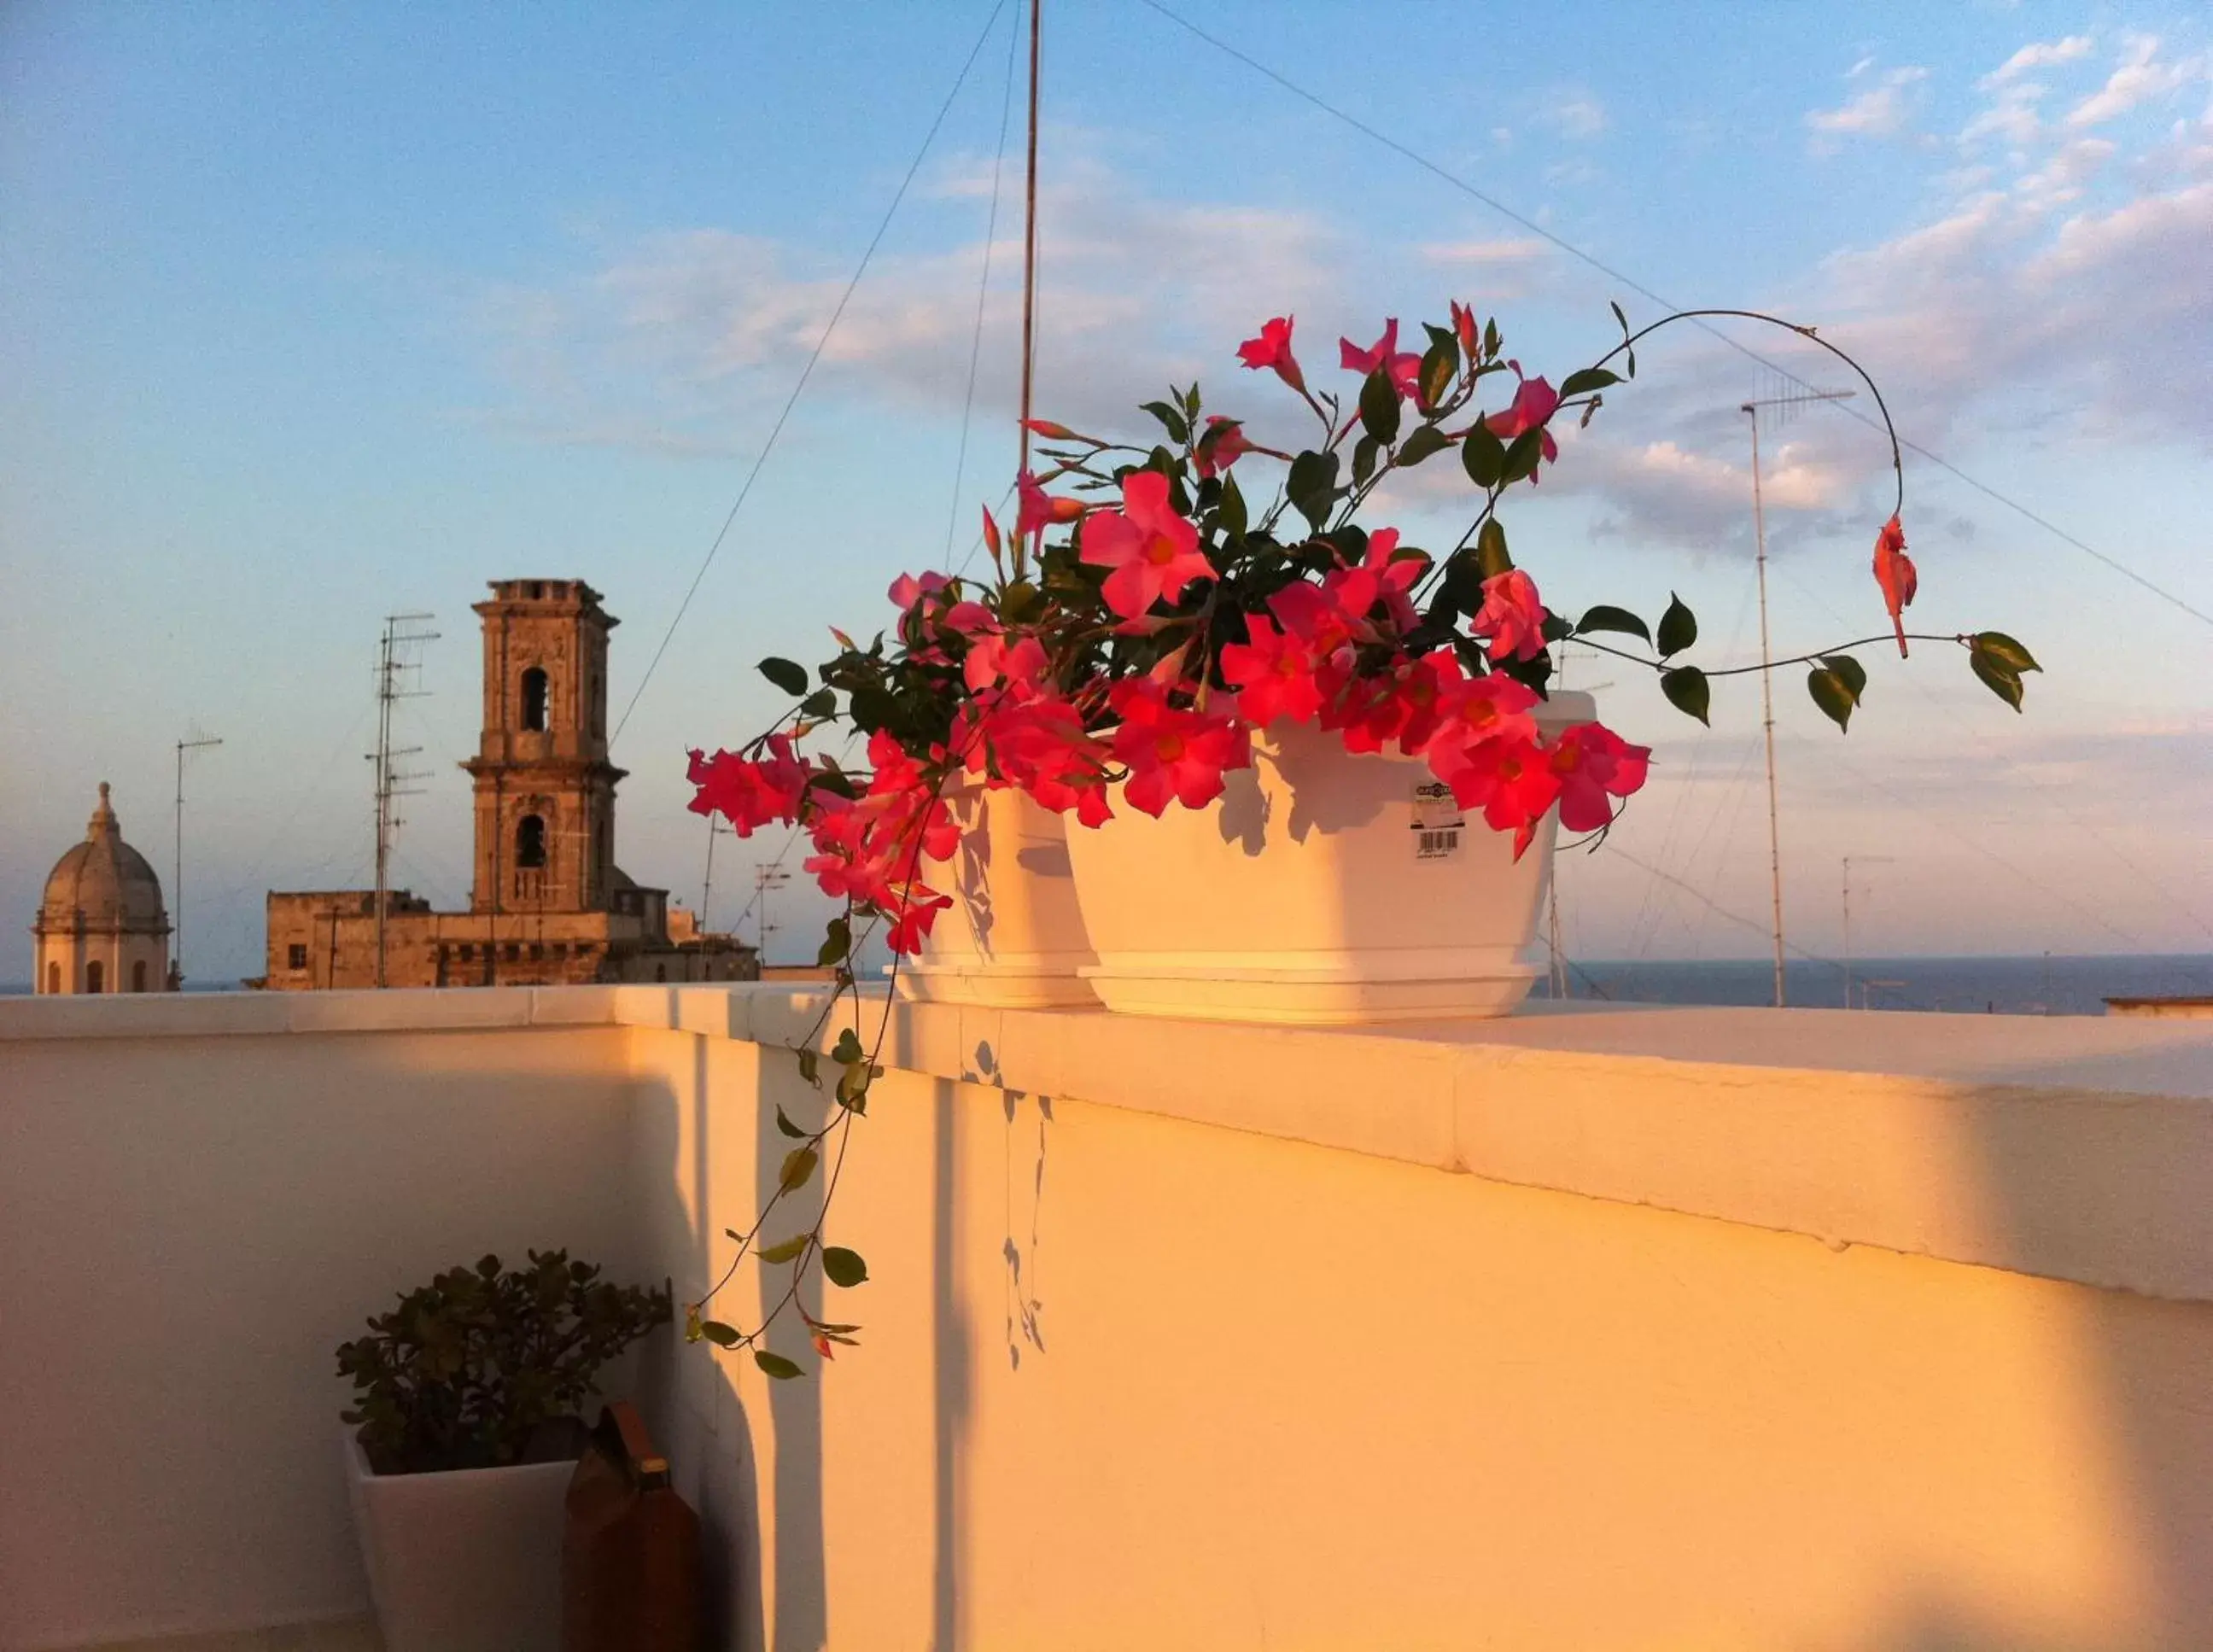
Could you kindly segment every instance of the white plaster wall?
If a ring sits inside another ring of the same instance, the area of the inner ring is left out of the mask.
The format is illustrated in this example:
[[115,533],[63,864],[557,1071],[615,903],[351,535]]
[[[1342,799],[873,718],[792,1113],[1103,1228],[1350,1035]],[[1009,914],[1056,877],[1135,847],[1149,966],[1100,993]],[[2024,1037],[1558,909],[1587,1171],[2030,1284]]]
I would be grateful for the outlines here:
[[[350,1390],[335,1375],[334,1348],[401,1290],[490,1251],[520,1260],[525,1248],[565,1246],[625,1278],[649,1278],[625,1199],[631,1104],[620,1031],[575,1029],[0,1040],[0,1649],[40,1648],[315,1618],[366,1609],[338,1460],[338,1413]],[[158,1010],[188,1021],[199,1005],[170,999],[60,1003],[79,1016]]]

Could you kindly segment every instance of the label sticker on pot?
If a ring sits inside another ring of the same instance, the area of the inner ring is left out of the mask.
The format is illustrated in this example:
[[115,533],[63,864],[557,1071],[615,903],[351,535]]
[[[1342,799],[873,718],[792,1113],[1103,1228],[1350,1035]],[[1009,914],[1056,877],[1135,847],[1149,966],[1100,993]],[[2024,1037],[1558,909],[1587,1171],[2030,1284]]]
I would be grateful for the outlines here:
[[1417,783],[1413,789],[1411,827],[1414,833],[1416,861],[1438,861],[1450,858],[1460,851],[1466,823],[1464,814],[1448,786],[1432,779]]

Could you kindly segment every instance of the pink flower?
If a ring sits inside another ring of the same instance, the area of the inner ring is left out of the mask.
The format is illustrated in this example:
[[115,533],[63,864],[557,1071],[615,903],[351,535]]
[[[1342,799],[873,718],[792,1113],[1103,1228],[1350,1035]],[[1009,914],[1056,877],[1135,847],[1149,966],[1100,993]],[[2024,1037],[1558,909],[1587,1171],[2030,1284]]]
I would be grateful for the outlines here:
[[1515,736],[1487,740],[1469,748],[1450,774],[1440,774],[1463,808],[1482,808],[1486,823],[1494,830],[1515,833],[1514,856],[1517,861],[1533,839],[1538,824],[1560,793],[1561,781],[1544,752],[1532,738]]
[[1873,570],[1893,621],[1902,658],[1907,655],[1907,638],[1903,630],[1902,610],[1914,600],[1917,586],[1917,575],[1912,561],[1905,554],[1905,542],[1899,516],[1894,514],[1880,531],[1874,556]]
[[1203,479],[1228,470],[1236,460],[1253,448],[1243,436],[1238,421],[1222,416],[1209,416],[1205,434],[1202,435],[1194,452],[1198,472]]
[[710,759],[699,749],[691,752],[688,778],[698,788],[689,809],[700,814],[722,814],[741,838],[770,821],[788,822],[797,818],[810,774],[809,765],[796,754],[790,735],[777,734],[766,738],[767,758],[753,761],[727,751],[719,751]]
[[1600,724],[1576,725],[1564,732],[1549,752],[1549,763],[1559,783],[1560,824],[1571,832],[1590,832],[1609,825],[1616,813],[1608,796],[1625,797],[1641,788],[1647,777],[1650,748],[1631,745]]
[[887,592],[887,598],[903,614],[911,611],[924,598],[942,589],[952,582],[949,576],[940,573],[926,572],[919,576],[904,574],[893,582]]
[[1124,479],[1122,511],[1097,514],[1087,521],[1082,535],[1082,562],[1112,570],[1105,581],[1104,595],[1109,607],[1123,618],[1134,619],[1144,614],[1162,597],[1173,604],[1192,580],[1214,577],[1214,569],[1199,549],[1197,527],[1175,513],[1168,500],[1168,479],[1155,471],[1137,471]]
[[1424,756],[1440,779],[1453,784],[1453,771],[1465,765],[1470,753],[1480,745],[1497,740],[1533,741],[1537,733],[1530,712],[1539,697],[1525,686],[1502,674],[1442,684],[1435,707],[1436,726],[1426,740],[1405,743],[1406,754]]
[[1416,756],[1437,732],[1448,694],[1466,679],[1455,655],[1449,648],[1437,649],[1417,659],[1400,661],[1388,677],[1381,680],[1358,721],[1347,726],[1344,739],[1348,751],[1379,753],[1388,741],[1396,738],[1404,754]]
[[1527,574],[1517,568],[1483,581],[1484,603],[1470,624],[1473,632],[1487,639],[1491,660],[1535,658],[1545,647],[1541,628],[1547,614]]
[[1048,526],[1063,525],[1080,519],[1084,513],[1081,501],[1050,496],[1032,472],[1024,469],[1017,478],[1019,508],[1015,533],[1016,539],[1026,538]]
[[1306,390],[1302,370],[1290,349],[1294,319],[1288,316],[1271,319],[1265,324],[1259,335],[1240,344],[1237,353],[1245,368],[1252,369],[1271,369],[1290,387],[1304,394]]
[[[1508,409],[1491,416],[1484,422],[1492,432],[1508,443],[1530,429],[1542,429],[1541,445],[1542,462],[1556,461],[1558,451],[1555,439],[1545,426],[1560,403],[1558,395],[1545,378],[1521,379],[1518,363],[1509,363],[1519,381],[1516,395]],[[1531,479],[1533,484],[1537,473],[1533,470]]]
[[963,678],[970,690],[980,692],[1006,685],[1018,692],[1035,690],[1047,671],[1048,661],[1044,647],[1034,636],[1024,635],[1010,645],[1005,632],[983,634],[972,643],[963,660]]
[[1340,338],[1341,367],[1366,375],[1386,368],[1395,389],[1401,398],[1415,393],[1420,363],[1419,354],[1397,351],[1398,320],[1390,317],[1382,335],[1374,346],[1363,351],[1346,338]]
[[1281,717],[1305,722],[1314,718],[1320,708],[1324,694],[1316,679],[1314,657],[1303,642],[1281,631],[1265,616],[1247,616],[1247,643],[1226,644],[1219,654],[1222,679],[1240,690],[1240,715],[1254,727],[1264,727]]
[[1377,579],[1381,595],[1394,626],[1402,633],[1414,629],[1419,622],[1410,594],[1430,565],[1427,555],[1411,552],[1403,558],[1397,555],[1399,533],[1395,528],[1381,528],[1370,534],[1361,567]]
[[1125,679],[1111,691],[1110,702],[1125,720],[1112,734],[1113,756],[1130,771],[1123,793],[1131,806],[1157,819],[1173,800],[1190,808],[1198,808],[1222,795],[1225,769],[1247,766],[1250,750],[1244,728],[1231,716],[1178,708],[1169,704],[1166,691],[1149,679]]

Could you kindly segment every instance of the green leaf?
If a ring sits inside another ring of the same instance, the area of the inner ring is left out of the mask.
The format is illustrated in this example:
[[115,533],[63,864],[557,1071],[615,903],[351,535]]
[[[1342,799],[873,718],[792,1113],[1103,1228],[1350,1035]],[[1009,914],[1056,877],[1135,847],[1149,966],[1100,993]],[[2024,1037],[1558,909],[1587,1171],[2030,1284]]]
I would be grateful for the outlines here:
[[1486,357],[1494,357],[1498,355],[1501,346],[1501,338],[1494,318],[1486,320],[1483,338],[1484,351]]
[[1576,626],[1562,615],[1547,612],[1539,627],[1541,637],[1547,644],[1564,641],[1575,635]]
[[809,1138],[812,1133],[791,1121],[779,1105],[776,1108],[776,1121],[780,1132],[789,1137],[804,1140]]
[[1976,676],[2018,712],[2021,710],[2024,695],[2024,686],[2019,673],[1979,649],[1970,649],[1971,666]]
[[1521,433],[1506,449],[1502,471],[1502,482],[1509,485],[1532,475],[1542,460],[1542,446],[1545,431],[1540,427],[1533,427]]
[[809,1084],[820,1088],[820,1058],[817,1052],[809,1048],[796,1051],[799,1070],[802,1079]]
[[1498,485],[1503,474],[1506,457],[1505,445],[1480,419],[1466,432],[1461,442],[1463,466],[1471,480],[1487,491]]
[[734,1327],[723,1322],[710,1320],[703,1320],[698,1322],[698,1329],[703,1338],[725,1348],[733,1347],[742,1340],[741,1333]]
[[1435,425],[1426,424],[1419,426],[1408,436],[1398,452],[1397,463],[1402,467],[1410,467],[1451,445],[1448,437]]
[[780,1381],[796,1378],[802,1375],[801,1368],[790,1359],[765,1350],[756,1350],[753,1356],[758,1367],[771,1378]]
[[1362,423],[1369,436],[1386,448],[1396,441],[1400,418],[1400,406],[1398,393],[1387,368],[1380,367],[1369,374],[1361,390],[1359,402]]
[[1300,454],[1291,463],[1285,490],[1294,507],[1306,518],[1313,530],[1318,532],[1329,515],[1334,499],[1338,464],[1338,454],[1309,450]]
[[1356,443],[1351,472],[1353,483],[1356,487],[1364,486],[1373,475],[1381,451],[1381,446],[1373,436],[1364,436]]
[[1646,624],[1637,615],[1623,608],[1608,605],[1597,605],[1588,610],[1575,628],[1578,632],[1610,631],[1635,635],[1650,643],[1651,634]]
[[819,1161],[819,1155],[813,1147],[802,1147],[794,1149],[784,1158],[779,1173],[779,1187],[785,1192],[796,1192],[810,1179]]
[[812,1234],[802,1233],[772,1246],[763,1248],[759,1253],[759,1259],[765,1263],[779,1264],[794,1259],[804,1253],[812,1241]]
[[806,671],[795,661],[771,655],[759,662],[759,668],[762,674],[776,686],[796,698],[805,696],[808,691],[809,678]]
[[1678,709],[1709,726],[1710,686],[1704,673],[1696,667],[1682,667],[1662,672],[1660,684],[1667,698]]
[[1163,400],[1142,404],[1143,410],[1153,414],[1163,425],[1172,440],[1180,444],[1186,442],[1189,437],[1189,425],[1185,416],[1174,407]]
[[1222,478],[1222,490],[1217,509],[1217,522],[1225,539],[1233,541],[1242,538],[1247,531],[1248,517],[1247,503],[1234,475],[1225,472]]
[[1560,387],[1558,394],[1563,401],[1583,393],[1601,389],[1621,381],[1619,375],[1606,369],[1594,367],[1579,370],[1569,375]]
[[1867,681],[1866,669],[1854,658],[1847,655],[1822,656],[1822,664],[1838,675],[1850,691],[1856,704],[1863,694]]
[[2007,634],[1993,631],[1976,633],[1971,640],[1971,651],[1989,656],[1997,664],[2009,669],[2016,675],[2024,671],[2040,671],[2040,667],[2020,643]]
[[831,1053],[832,1061],[843,1064],[849,1064],[863,1059],[865,1052],[856,1031],[850,1027],[842,1029]]
[[865,1100],[874,1073],[867,1063],[857,1063],[845,1067],[836,1087],[837,1100],[853,1112],[865,1113]]
[[841,916],[832,919],[826,926],[826,937],[818,951],[817,963],[819,966],[827,966],[844,960],[851,949],[851,939],[849,919]]
[[833,713],[836,708],[836,695],[831,689],[824,688],[808,695],[802,703],[800,709],[802,716],[814,719],[826,717]]
[[866,1281],[869,1276],[865,1262],[858,1252],[842,1247],[826,1247],[821,1257],[823,1271],[832,1283],[843,1288],[852,1288]]
[[1628,335],[1630,330],[1622,308],[1618,302],[1610,301],[1610,308],[1625,336]]
[[1478,536],[1475,547],[1477,565],[1483,578],[1489,579],[1511,570],[1514,565],[1508,550],[1505,533],[1501,523],[1494,517],[1485,521]]
[[1425,410],[1434,409],[1444,400],[1449,391],[1459,364],[1458,342],[1450,332],[1432,328],[1433,344],[1424,354],[1417,375],[1421,404]]
[[1818,707],[1844,730],[1847,730],[1850,717],[1857,703],[1858,693],[1842,674],[1823,665],[1809,670],[1807,688]]
[[1671,591],[1670,603],[1659,625],[1655,644],[1656,651],[1663,659],[1682,651],[1696,641],[1698,629],[1692,612]]
[[1042,610],[1044,604],[1043,593],[1029,581],[1016,581],[1008,585],[1001,600],[1002,615],[1009,621],[1018,623],[1035,618]]

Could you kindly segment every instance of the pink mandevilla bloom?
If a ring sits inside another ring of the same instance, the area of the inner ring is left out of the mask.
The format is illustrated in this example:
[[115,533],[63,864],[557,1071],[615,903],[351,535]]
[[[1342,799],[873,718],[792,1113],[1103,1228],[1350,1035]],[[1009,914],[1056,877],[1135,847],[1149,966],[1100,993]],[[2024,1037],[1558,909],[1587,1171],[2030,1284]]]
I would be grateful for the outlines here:
[[[1480,746],[1497,740],[1534,741],[1536,730],[1530,711],[1539,700],[1534,692],[1510,678],[1496,674],[1477,679],[1442,682],[1435,707],[1435,727],[1425,740],[1408,742],[1407,755],[1424,757],[1439,778],[1460,791],[1453,776]],[[1462,798],[1463,806],[1471,806],[1471,799]]]
[[722,814],[741,838],[770,821],[787,822],[797,818],[810,773],[808,764],[796,754],[790,735],[777,733],[765,741],[768,754],[763,760],[751,760],[728,751],[718,751],[711,759],[698,749],[691,752],[688,777],[697,789],[689,809],[701,814]]
[[1025,469],[1017,477],[1019,507],[1015,533],[1017,539],[1027,538],[1049,526],[1062,525],[1081,519],[1084,508],[1080,501],[1049,495],[1033,473]]
[[1541,629],[1548,613],[1539,600],[1535,584],[1523,570],[1513,569],[1483,581],[1484,604],[1470,623],[1472,631],[1487,640],[1492,660],[1535,658],[1545,648]]
[[1209,416],[1206,429],[1194,451],[1198,472],[1204,480],[1227,471],[1253,447],[1244,436],[1239,422],[1225,416]]
[[1560,824],[1571,832],[1591,832],[1610,825],[1616,813],[1608,796],[1625,798],[1642,788],[1647,777],[1650,749],[1630,744],[1600,723],[1576,725],[1564,732],[1549,753],[1549,763],[1559,783]]
[[1190,808],[1199,808],[1222,793],[1224,770],[1248,765],[1250,749],[1243,725],[1230,716],[1174,707],[1164,689],[1149,679],[1127,679],[1114,686],[1109,701],[1124,719],[1112,735],[1113,758],[1130,771],[1123,794],[1131,806],[1157,819],[1173,801]]
[[1192,581],[1214,577],[1214,570],[1199,547],[1197,527],[1177,514],[1168,501],[1168,479],[1155,471],[1137,471],[1125,478],[1122,511],[1093,515],[1083,529],[1082,558],[1088,564],[1109,568],[1103,594],[1111,610],[1130,620],[1143,615],[1161,598],[1174,604]]
[[1366,375],[1381,369],[1387,369],[1393,387],[1401,399],[1416,392],[1421,357],[1417,353],[1398,351],[1397,345],[1399,323],[1396,318],[1388,318],[1384,332],[1375,344],[1363,351],[1347,338],[1340,338],[1341,367]]
[[918,575],[904,574],[893,582],[887,594],[889,600],[903,614],[912,610],[923,599],[942,589],[951,583],[950,577],[942,573],[927,572]]
[[1285,383],[1304,394],[1306,388],[1302,371],[1292,352],[1291,343],[1295,319],[1287,315],[1265,321],[1259,335],[1240,344],[1237,353],[1244,366],[1250,369],[1272,369]]
[[[1558,460],[1558,444],[1546,424],[1560,403],[1558,393],[1545,378],[1521,379],[1519,363],[1509,363],[1519,381],[1516,395],[1508,409],[1490,416],[1484,422],[1492,433],[1509,442],[1531,429],[1541,430],[1541,459],[1548,463]],[[1534,484],[1538,473],[1533,469],[1530,478]]]
[[1533,841],[1539,822],[1560,793],[1562,782],[1536,741],[1518,736],[1485,741],[1468,749],[1465,759],[1446,779],[1462,808],[1482,808],[1486,823],[1495,831],[1514,832],[1514,856],[1517,861]]
[[1300,722],[1311,721],[1320,710],[1324,694],[1316,678],[1314,657],[1303,641],[1282,631],[1265,616],[1247,617],[1247,643],[1226,644],[1220,653],[1222,678],[1239,690],[1240,715],[1254,727],[1263,728],[1281,717]]
[[1874,555],[1873,570],[1894,626],[1901,657],[1907,657],[1907,638],[1903,630],[1902,610],[1913,600],[1917,587],[1917,574],[1912,561],[1905,555],[1905,541],[1899,517],[1894,513],[1880,532]]

